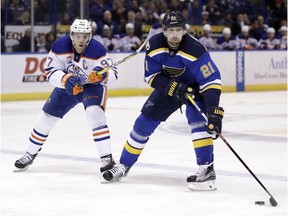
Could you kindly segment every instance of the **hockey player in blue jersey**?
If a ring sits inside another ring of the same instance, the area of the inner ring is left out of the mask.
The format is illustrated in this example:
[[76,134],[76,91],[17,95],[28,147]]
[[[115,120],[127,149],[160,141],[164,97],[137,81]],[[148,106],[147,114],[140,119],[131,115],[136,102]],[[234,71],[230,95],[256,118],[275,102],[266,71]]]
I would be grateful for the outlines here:
[[[141,113],[135,122],[132,130],[124,146],[120,160],[120,164],[109,170],[103,173],[103,178],[107,181],[116,181],[127,175],[129,170],[135,163],[142,152],[151,135],[157,127],[184,104],[186,105],[186,115],[188,123],[191,128],[191,135],[199,167],[198,171],[187,178],[188,187],[193,190],[212,190],[216,189],[215,183],[216,175],[213,166],[213,140],[215,131],[221,132],[222,122],[224,111],[219,105],[221,90],[221,80],[220,73],[210,56],[207,50],[198,40],[186,33],[185,24],[186,21],[180,11],[167,12],[162,22],[163,32],[156,35],[151,38],[146,45],[145,68],[145,79],[154,89],[142,108]],[[190,102],[187,98],[186,94],[193,95],[196,102],[201,109],[208,115],[208,128],[205,121],[199,112]]]
[[[111,153],[111,149],[109,129],[106,123],[105,110],[107,95],[107,86],[111,85],[117,80],[117,71],[113,66],[110,70],[103,69],[114,64],[106,53],[106,51],[102,44],[92,38],[92,29],[89,22],[84,19],[76,19],[72,24],[70,28],[70,35],[65,36],[55,41],[48,55],[45,66],[45,71],[50,83],[55,87],[53,91],[44,105],[41,113],[30,135],[27,151],[20,159],[15,162],[15,172],[27,170],[32,163],[48,137],[49,133],[56,123],[78,103],[82,103],[85,111],[88,123],[92,131],[93,140],[97,147],[99,155],[102,161],[100,169],[101,172],[112,168],[115,163]],[[70,139],[74,139],[72,133]]]

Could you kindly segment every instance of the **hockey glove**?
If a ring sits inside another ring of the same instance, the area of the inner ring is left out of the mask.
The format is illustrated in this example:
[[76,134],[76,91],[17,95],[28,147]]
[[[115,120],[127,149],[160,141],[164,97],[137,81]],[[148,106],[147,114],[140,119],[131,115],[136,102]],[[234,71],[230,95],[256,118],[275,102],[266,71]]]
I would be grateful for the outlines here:
[[92,72],[90,72],[90,74],[88,76],[89,81],[94,84],[105,84],[105,83],[108,79],[108,70],[105,68],[99,66],[95,66],[97,67],[94,67]]
[[193,88],[190,87],[186,84],[182,82],[178,82],[177,80],[172,80],[168,85],[166,90],[168,95],[170,96],[174,96],[175,97],[184,104],[186,104],[186,105],[190,103],[189,99],[186,96],[186,94],[188,94],[192,95],[194,92]]
[[206,130],[207,128],[207,132],[211,134],[216,133],[221,133],[222,127],[222,119],[224,115],[224,111],[222,107],[211,107],[207,109],[207,116],[208,120]]
[[62,77],[61,83],[64,88],[72,95],[76,95],[83,91],[83,87],[81,85],[81,79],[73,74],[68,73]]

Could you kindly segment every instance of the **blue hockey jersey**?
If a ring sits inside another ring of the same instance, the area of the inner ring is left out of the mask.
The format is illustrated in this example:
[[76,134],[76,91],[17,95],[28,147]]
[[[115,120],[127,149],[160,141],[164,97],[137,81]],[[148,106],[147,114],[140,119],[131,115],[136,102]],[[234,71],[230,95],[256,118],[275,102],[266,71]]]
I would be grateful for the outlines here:
[[[179,48],[175,50],[170,49],[163,33],[159,33],[151,38],[146,45],[145,68],[145,79],[152,87],[157,88],[153,83],[154,78],[159,74],[163,73],[168,77],[185,83],[192,87],[203,96],[207,90],[215,90],[214,92],[221,92],[221,76],[217,67],[211,58],[209,53],[205,47],[195,38],[188,34],[184,35]],[[218,101],[214,101],[206,106],[218,105]],[[213,91],[208,91],[210,92],[206,99],[213,96]]]

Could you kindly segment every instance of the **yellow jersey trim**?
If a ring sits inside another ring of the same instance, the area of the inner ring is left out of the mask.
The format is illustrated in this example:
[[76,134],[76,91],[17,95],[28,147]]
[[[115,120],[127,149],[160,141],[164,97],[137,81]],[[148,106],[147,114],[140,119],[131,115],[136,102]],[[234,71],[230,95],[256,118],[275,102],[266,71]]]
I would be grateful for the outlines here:
[[199,93],[203,93],[205,91],[209,89],[217,89],[221,91],[222,91],[222,86],[218,84],[212,84],[208,86],[207,86],[202,90],[199,91]]
[[197,140],[193,141],[194,148],[199,148],[207,146],[211,146],[213,145],[213,141],[212,138],[204,138],[206,139]]
[[137,155],[140,155],[143,149],[140,149],[133,147],[130,145],[129,144],[127,141],[124,146],[124,147],[129,153]]

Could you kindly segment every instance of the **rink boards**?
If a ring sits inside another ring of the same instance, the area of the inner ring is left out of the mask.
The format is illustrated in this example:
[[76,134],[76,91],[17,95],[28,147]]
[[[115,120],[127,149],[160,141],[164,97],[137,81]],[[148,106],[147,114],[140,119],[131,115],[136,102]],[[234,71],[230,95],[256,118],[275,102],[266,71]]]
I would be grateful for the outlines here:
[[[211,51],[210,54],[221,72],[223,88],[223,92],[250,91],[283,90],[287,90],[287,54],[285,50],[277,51]],[[2,101],[43,99],[46,99],[53,88],[47,81],[44,75],[44,64],[48,53],[40,54],[27,53],[15,54],[2,54],[1,67],[1,97]],[[145,95],[149,94],[152,90],[144,80],[144,52],[137,55],[128,61],[118,66],[119,78],[115,85],[109,88],[109,96],[124,96]],[[115,61],[121,60],[131,53],[109,53],[109,56]]]

